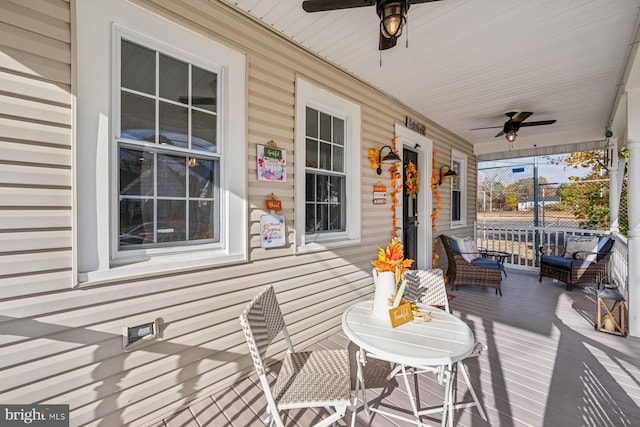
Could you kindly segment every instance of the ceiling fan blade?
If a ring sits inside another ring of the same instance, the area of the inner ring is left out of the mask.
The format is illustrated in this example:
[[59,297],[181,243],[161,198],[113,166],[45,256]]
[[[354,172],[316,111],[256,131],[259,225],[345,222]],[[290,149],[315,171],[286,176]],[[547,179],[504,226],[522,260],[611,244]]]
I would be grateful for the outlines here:
[[397,42],[397,37],[389,38],[385,37],[380,31],[379,40],[379,49],[380,51],[384,50],[389,49],[395,46]]
[[367,6],[372,6],[376,4],[376,0],[304,0],[301,7],[307,12],[317,12],[360,7]]
[[490,129],[499,128],[503,128],[503,125],[499,126],[483,127],[477,128],[473,128],[469,130],[477,130]]
[[533,114],[532,112],[520,112],[511,119],[512,122],[519,123],[525,120]]
[[496,135],[495,136],[495,137],[499,137],[503,135],[504,135],[504,130],[500,132]]
[[543,120],[545,121],[539,121],[522,123],[521,122],[520,127],[541,126],[539,125],[548,125],[552,124],[556,122],[556,120]]

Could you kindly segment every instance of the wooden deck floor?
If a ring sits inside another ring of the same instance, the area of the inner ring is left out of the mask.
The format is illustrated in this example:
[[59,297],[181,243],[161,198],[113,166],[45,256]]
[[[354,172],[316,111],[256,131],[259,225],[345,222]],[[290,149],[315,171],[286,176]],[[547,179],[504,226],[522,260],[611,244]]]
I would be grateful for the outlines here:
[[[567,293],[562,283],[554,283],[546,277],[540,285],[536,273],[508,270],[509,277],[503,281],[503,297],[496,296],[493,290],[477,287],[463,287],[451,293],[457,297],[451,302],[452,311],[470,325],[478,340],[487,344],[489,349],[483,356],[466,362],[475,389],[486,410],[489,422],[483,421],[475,407],[456,411],[454,425],[459,426],[616,426],[640,426],[640,341],[595,331],[593,325],[595,306],[594,298],[579,285]],[[266,402],[256,382],[256,374],[247,379],[163,421],[167,427],[224,426],[250,427],[264,425]],[[388,365],[369,361],[366,373],[369,399],[375,404],[409,408],[403,385],[395,380],[384,382]],[[431,375],[424,374],[418,381],[421,402],[426,406],[437,405],[444,391]],[[377,415],[370,417],[360,407],[357,414],[357,426],[408,426],[412,424]],[[318,421],[317,413],[308,410],[291,413],[286,425],[306,427]],[[317,347],[334,348],[349,348],[353,356],[357,349],[341,332],[322,341]],[[469,398],[464,382],[459,380],[457,400],[465,400]],[[440,413],[422,420],[431,425],[440,425]]]

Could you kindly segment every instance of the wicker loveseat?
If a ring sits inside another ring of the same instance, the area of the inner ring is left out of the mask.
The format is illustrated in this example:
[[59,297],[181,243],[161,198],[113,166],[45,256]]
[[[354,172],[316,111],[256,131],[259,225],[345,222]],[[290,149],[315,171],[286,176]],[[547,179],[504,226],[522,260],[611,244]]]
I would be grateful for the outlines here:
[[481,257],[468,261],[464,259],[455,239],[449,236],[441,235],[440,239],[446,252],[448,261],[447,278],[450,285],[457,287],[461,285],[475,285],[488,287],[496,289],[496,293],[502,295],[501,289],[502,271],[501,266],[496,260],[489,258]]
[[547,248],[543,246],[539,248],[541,253],[540,264],[540,270],[539,281],[542,282],[542,277],[549,277],[566,283],[567,290],[571,291],[574,285],[580,283],[598,283],[608,277],[608,266],[614,241],[610,236],[599,236],[597,244],[597,252],[592,252],[580,251],[573,253],[569,259],[564,256],[565,252],[564,247],[559,248],[558,255],[550,255],[546,254]]

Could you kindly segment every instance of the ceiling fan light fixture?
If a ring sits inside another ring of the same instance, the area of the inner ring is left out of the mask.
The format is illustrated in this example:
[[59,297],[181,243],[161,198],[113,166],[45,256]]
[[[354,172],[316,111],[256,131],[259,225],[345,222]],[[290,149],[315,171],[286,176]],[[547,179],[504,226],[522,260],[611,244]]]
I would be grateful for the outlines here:
[[406,15],[410,4],[408,0],[395,1],[391,0],[387,1],[379,1],[377,5],[377,11],[381,21],[381,32],[383,36],[390,39],[399,37],[402,33],[403,28],[406,22]]
[[517,135],[517,131],[515,129],[511,129],[505,132],[505,134],[506,139],[510,142],[514,142],[516,139]]

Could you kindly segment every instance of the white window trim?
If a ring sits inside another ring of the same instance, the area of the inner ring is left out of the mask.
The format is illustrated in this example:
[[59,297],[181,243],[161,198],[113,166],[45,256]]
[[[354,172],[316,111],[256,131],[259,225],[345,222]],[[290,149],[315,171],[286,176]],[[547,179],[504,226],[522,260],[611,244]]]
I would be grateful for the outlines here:
[[[360,201],[361,197],[360,184],[361,110],[360,106],[337,96],[302,79],[296,78],[296,120],[295,143],[296,209],[296,252],[315,251],[350,245],[359,244],[361,235],[360,212]],[[305,231],[305,122],[307,106],[345,119],[345,162],[346,184],[346,230],[339,232],[326,232],[307,235]]]
[[[84,0],[77,3],[77,77],[78,81],[77,160],[77,210],[78,228],[77,255],[79,282],[96,283],[126,277],[247,261],[248,255],[247,236],[248,232],[246,154],[246,61],[245,55],[162,18],[125,0]],[[222,156],[221,165],[221,243],[217,245],[190,245],[163,253],[154,248],[144,251],[131,251],[133,256],[123,259],[117,251],[117,166],[114,134],[117,125],[116,94],[114,47],[117,31],[131,35],[136,40],[148,40],[151,47],[168,52],[176,52],[187,58],[213,58],[219,63],[205,62],[206,67],[219,70],[222,77],[220,110],[222,114],[219,151]]]
[[[452,163],[456,161],[460,163],[460,173],[458,177],[460,184],[460,190],[461,194],[460,207],[461,210],[460,215],[461,219],[458,221],[451,220],[451,228],[456,228],[465,227],[467,224],[467,155],[460,151],[453,149],[451,151],[451,159]],[[453,195],[453,186],[451,186],[451,192]],[[451,204],[451,211],[453,208],[453,204]],[[450,218],[454,218],[452,214]]]

